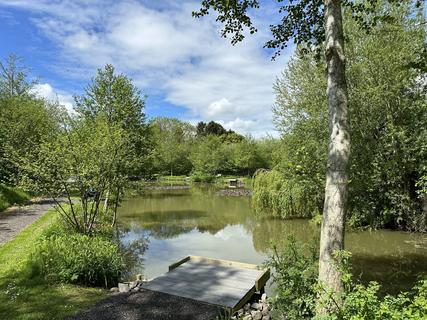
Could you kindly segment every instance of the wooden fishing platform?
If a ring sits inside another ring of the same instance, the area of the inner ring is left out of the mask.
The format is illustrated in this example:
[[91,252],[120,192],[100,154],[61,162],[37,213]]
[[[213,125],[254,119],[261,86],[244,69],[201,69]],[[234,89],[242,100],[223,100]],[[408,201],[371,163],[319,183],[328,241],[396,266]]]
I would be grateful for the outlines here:
[[169,266],[169,272],[154,279],[143,285],[144,289],[165,293],[190,299],[218,306],[232,313],[243,307],[255,292],[259,291],[263,291],[264,287],[270,276],[270,269],[264,269],[256,265],[230,261],[214,259],[197,256],[188,256],[183,259]]

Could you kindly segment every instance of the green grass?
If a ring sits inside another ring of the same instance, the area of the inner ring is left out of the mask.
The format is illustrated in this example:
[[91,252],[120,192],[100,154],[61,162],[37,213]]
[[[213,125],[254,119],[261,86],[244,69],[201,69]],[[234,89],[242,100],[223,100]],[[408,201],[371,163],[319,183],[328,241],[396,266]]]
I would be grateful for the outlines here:
[[40,278],[36,277],[32,277],[32,273],[30,261],[36,240],[42,235],[44,230],[56,219],[56,212],[52,210],[43,216],[33,224],[25,229],[13,240],[1,246],[0,247],[0,319],[62,319],[66,316],[73,314],[79,310],[88,307],[107,295],[107,291],[102,289],[81,287],[72,285],[51,284]]
[[22,190],[17,188],[10,187],[0,184],[0,212],[11,206],[15,204],[21,204],[30,199],[31,197],[29,194]]

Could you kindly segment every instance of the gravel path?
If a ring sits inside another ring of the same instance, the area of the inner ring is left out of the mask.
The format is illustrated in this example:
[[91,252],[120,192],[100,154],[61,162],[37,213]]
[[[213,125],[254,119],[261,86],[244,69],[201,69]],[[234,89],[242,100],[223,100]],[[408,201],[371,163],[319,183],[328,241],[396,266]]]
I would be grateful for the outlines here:
[[220,314],[220,309],[215,306],[202,303],[196,301],[175,296],[148,290],[143,290],[136,293],[118,293],[110,295],[109,297],[99,302],[93,307],[88,310],[83,311],[72,317],[66,318],[68,320],[164,320],[215,320]]
[[3,212],[0,212],[0,245],[5,243],[11,240],[20,232],[26,227],[34,222],[41,216],[54,206],[54,202],[51,200],[41,200],[32,204],[24,206],[16,207],[11,208]]

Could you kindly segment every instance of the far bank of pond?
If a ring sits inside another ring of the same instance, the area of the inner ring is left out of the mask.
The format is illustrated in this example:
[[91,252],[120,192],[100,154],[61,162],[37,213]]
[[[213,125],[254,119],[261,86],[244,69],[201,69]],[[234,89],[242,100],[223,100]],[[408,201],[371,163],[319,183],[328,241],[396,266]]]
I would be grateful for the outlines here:
[[[276,242],[286,239],[287,235],[294,234],[298,240],[308,242],[319,232],[306,220],[283,220],[268,218],[259,219],[252,213],[250,197],[227,197],[217,195],[217,190],[209,187],[192,187],[188,189],[172,190],[146,190],[143,195],[124,201],[119,214],[119,224],[122,231],[124,244],[136,240],[146,241],[147,248],[143,256],[143,260],[131,273],[141,272],[149,279],[166,272],[170,264],[188,255],[197,255],[258,264],[262,264],[265,260],[272,242]],[[376,231],[349,231],[346,235],[346,249],[352,252],[354,270],[364,281],[373,280],[379,281],[390,294],[412,287],[419,274],[427,275],[427,235],[385,230]]]

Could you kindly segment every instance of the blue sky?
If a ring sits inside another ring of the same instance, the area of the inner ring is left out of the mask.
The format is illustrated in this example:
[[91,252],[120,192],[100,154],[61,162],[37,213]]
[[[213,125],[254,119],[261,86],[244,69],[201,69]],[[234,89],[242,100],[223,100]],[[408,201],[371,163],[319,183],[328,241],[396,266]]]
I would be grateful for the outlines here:
[[227,40],[220,37],[218,32],[220,27],[212,15],[200,20],[191,17],[191,12],[199,6],[199,1],[181,1],[165,0],[161,1],[59,0],[0,0],[0,57],[3,61],[12,52],[23,58],[26,64],[39,79],[39,84],[36,89],[39,94],[49,99],[55,99],[72,109],[73,95],[80,94],[97,69],[108,63],[112,63],[118,71],[127,74],[148,98],[146,112],[149,117],[160,116],[176,117],[193,122],[214,120],[233,130],[258,137],[275,134],[271,109],[274,102],[273,83],[285,66],[289,55],[289,50],[275,61],[271,61],[271,52],[262,48],[263,43],[270,38],[268,25],[274,22],[274,8],[265,6],[254,14],[253,18],[259,30],[256,35],[247,37],[244,42],[232,47]]

